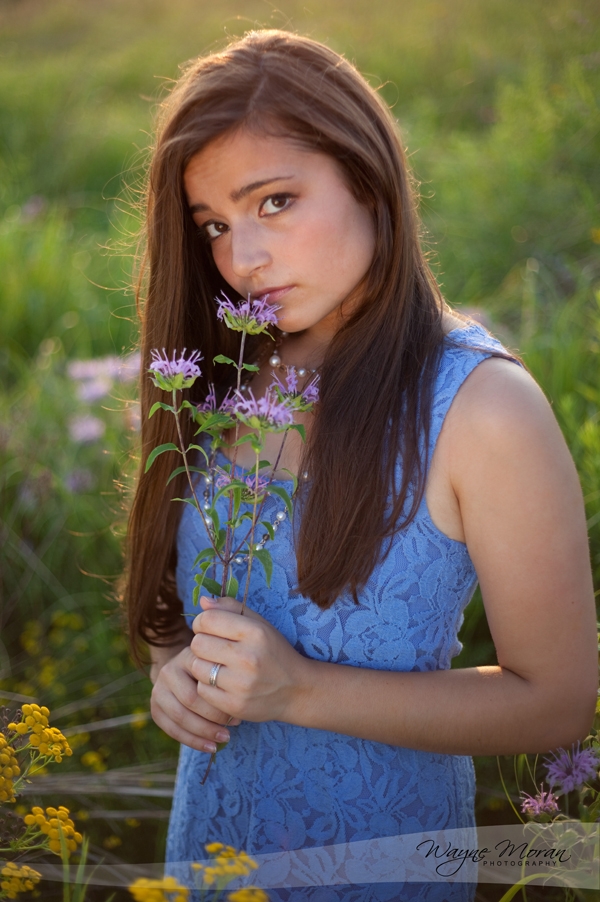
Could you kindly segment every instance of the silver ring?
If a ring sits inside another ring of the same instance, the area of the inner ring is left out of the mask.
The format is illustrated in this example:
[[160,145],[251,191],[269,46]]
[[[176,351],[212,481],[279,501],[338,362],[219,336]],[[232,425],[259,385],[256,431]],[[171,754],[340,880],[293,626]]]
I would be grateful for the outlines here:
[[219,670],[222,665],[219,663],[214,663],[210,673],[209,682],[210,686],[216,687],[217,683],[216,683]]

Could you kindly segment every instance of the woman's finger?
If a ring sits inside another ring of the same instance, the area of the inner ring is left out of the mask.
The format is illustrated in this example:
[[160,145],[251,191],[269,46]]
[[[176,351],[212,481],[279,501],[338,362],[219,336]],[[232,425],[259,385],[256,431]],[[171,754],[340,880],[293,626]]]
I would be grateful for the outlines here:
[[223,664],[197,659],[194,665],[194,671],[199,685],[197,690],[203,694],[205,688],[216,688],[227,692],[228,677],[232,671],[231,667]]
[[195,679],[199,679],[200,675],[195,666],[197,659],[201,659],[206,662],[226,664],[232,664],[236,654],[236,642],[213,634],[199,633],[193,637],[189,647],[191,655],[185,659]]
[[212,610],[219,610],[240,615],[243,608],[244,612],[243,616],[251,620],[255,620],[264,621],[261,615],[251,609],[247,604],[243,606],[242,603],[233,598],[226,596],[218,598],[209,598],[201,595],[200,601],[203,611],[197,615],[192,624],[192,628],[194,632],[199,632],[201,620],[204,612]]
[[216,750],[216,743],[226,741],[230,738],[230,733],[225,727],[208,720],[194,713],[180,703],[172,693],[153,693],[151,700],[151,712],[153,719],[161,729],[173,738],[200,751],[212,752]]
[[[164,667],[153,690],[153,696],[165,710],[169,712],[170,698],[175,698],[181,707],[215,725],[223,725],[229,722],[230,715],[219,708],[214,706],[198,695],[198,679],[193,672],[191,665],[198,660],[194,654],[188,648],[180,653],[178,657]],[[230,725],[239,725],[240,721],[237,717]]]

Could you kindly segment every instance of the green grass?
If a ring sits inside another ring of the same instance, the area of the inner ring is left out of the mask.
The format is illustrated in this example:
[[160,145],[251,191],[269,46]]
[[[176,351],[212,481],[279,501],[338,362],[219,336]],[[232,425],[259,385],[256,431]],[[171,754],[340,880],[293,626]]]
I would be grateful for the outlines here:
[[[81,400],[66,368],[70,360],[125,353],[135,345],[137,327],[130,283],[137,218],[131,202],[143,171],[156,104],[182,63],[253,27],[288,27],[327,42],[354,61],[393,106],[418,180],[431,259],[450,305],[485,308],[500,339],[519,351],[550,399],[578,469],[586,502],[596,589],[600,589],[600,119],[600,58],[598,51],[600,8],[590,0],[574,5],[566,0],[452,0],[448,2],[324,0],[318,4],[188,0],[0,1],[0,371],[4,391],[0,397],[1,688],[17,696],[34,696],[58,714],[56,724],[67,729],[148,709],[149,681],[134,677],[111,589],[120,567],[120,546],[126,497],[120,488],[132,466],[128,459],[136,436],[131,385],[114,381],[108,395],[92,403]],[[159,861],[164,853],[166,797],[143,796],[145,771],[124,773],[124,767],[158,767],[155,785],[167,786],[178,747],[151,723],[93,728],[71,758],[46,778],[72,811],[93,813],[82,825],[92,838],[90,860]],[[495,654],[479,595],[468,608],[461,636],[465,648],[453,666],[495,663]],[[477,759],[479,822],[513,822],[512,812],[500,803],[496,759]],[[104,434],[84,445],[69,437],[71,417],[90,414],[103,421]],[[106,781],[107,793],[70,791],[69,774],[82,772]],[[127,823],[124,815],[144,809],[139,828]],[[139,787],[139,798],[122,793],[125,778]]]

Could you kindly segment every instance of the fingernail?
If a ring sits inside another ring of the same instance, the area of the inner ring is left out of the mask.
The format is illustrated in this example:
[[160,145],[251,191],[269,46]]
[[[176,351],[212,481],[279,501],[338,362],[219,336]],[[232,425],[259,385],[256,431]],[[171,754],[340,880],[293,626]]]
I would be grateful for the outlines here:
[[205,751],[212,753],[216,752],[216,744],[212,742],[205,742],[204,747]]
[[216,735],[216,739],[220,742],[228,742],[230,739],[230,734],[224,731],[219,731]]

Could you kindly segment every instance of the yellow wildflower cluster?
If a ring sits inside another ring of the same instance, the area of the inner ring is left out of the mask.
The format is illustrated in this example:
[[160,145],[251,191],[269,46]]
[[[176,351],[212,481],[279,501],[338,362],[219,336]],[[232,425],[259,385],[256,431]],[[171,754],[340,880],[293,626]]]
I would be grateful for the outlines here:
[[63,755],[70,756],[72,751],[67,740],[58,728],[50,727],[48,719],[49,711],[46,707],[40,707],[36,704],[24,704],[22,708],[23,718],[19,724],[11,723],[8,728],[23,736],[30,732],[29,741],[30,745],[39,751],[42,756],[54,758],[57,763],[61,763]]
[[49,835],[49,849],[59,855],[61,854],[60,830],[62,830],[66,843],[68,855],[77,850],[77,843],[82,844],[82,835],[75,831],[75,824],[69,817],[69,810],[61,805],[58,810],[52,807],[46,808],[46,812],[40,807],[32,807],[32,813],[25,816],[25,824],[29,826],[38,825],[42,833]]
[[247,855],[245,851],[237,852],[233,846],[225,846],[221,843],[216,842],[205,845],[207,853],[214,855],[212,866],[205,866],[196,862],[191,867],[197,872],[201,872],[204,885],[211,886],[215,883],[222,887],[235,877],[248,874],[259,867],[257,863]]
[[228,893],[228,897],[229,902],[269,902],[269,896],[265,891],[256,887],[251,886]]
[[25,865],[17,865],[12,862],[8,862],[1,870],[1,877],[0,888],[7,899],[15,899],[18,893],[29,891],[33,889],[36,883],[40,882],[41,874]]
[[13,779],[20,775],[20,770],[14,749],[9,744],[4,736],[0,733],[0,802],[11,802],[15,800],[13,789]]
[[156,880],[140,878],[133,884],[129,886],[129,891],[136,902],[187,902],[190,890],[178,884],[176,878],[167,876],[162,879]]

